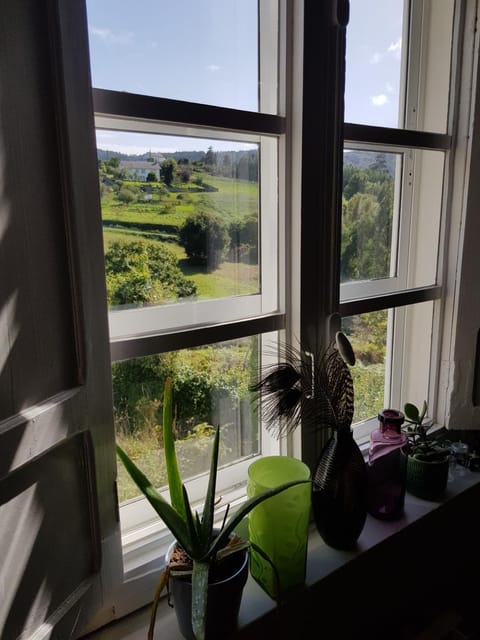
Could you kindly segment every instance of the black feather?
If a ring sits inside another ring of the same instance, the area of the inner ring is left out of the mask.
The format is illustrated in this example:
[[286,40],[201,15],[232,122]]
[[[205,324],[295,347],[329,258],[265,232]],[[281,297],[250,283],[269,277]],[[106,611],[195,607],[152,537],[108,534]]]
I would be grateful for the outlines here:
[[[354,394],[353,381],[348,365],[333,342],[324,353],[312,359],[306,357],[306,350],[295,348],[291,345],[285,344],[280,347],[280,363],[268,367],[263,377],[250,387],[268,429],[278,436],[291,432],[302,422],[306,425],[315,429],[341,429],[350,428],[354,412]],[[342,352],[348,339],[342,333]]]

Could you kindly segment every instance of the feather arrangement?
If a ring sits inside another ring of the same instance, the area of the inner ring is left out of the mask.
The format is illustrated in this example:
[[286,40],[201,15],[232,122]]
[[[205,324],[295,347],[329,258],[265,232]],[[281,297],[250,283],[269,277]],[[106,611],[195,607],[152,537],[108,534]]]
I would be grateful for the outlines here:
[[264,374],[259,381],[250,387],[268,430],[279,437],[294,431],[301,421],[306,425],[315,429],[327,429],[338,430],[350,428],[354,411],[354,395],[353,382],[349,367],[355,363],[355,357],[349,339],[341,332],[337,332],[335,339],[322,355],[316,356],[307,350],[299,349],[287,344],[280,347],[280,362],[266,368]]

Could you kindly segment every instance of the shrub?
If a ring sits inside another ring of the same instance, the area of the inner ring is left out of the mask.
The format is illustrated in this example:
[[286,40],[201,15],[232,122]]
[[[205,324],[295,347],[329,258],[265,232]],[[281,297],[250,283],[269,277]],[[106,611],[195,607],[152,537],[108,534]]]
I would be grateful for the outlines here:
[[229,236],[227,226],[219,216],[209,213],[199,213],[188,218],[180,230],[179,237],[179,244],[183,246],[190,261],[195,264],[206,265],[209,270],[213,270],[217,268],[224,258],[229,246]]
[[114,404],[117,428],[124,433],[150,435],[161,418],[161,406],[159,402],[166,377],[172,376],[176,396],[182,400],[177,405],[176,428],[179,437],[183,438],[197,432],[196,426],[203,423],[211,425],[233,421],[237,412],[241,410],[245,419],[250,419],[250,411],[244,411],[246,403],[250,408],[248,387],[250,378],[248,369],[245,365],[246,348],[239,346],[212,347],[208,346],[199,348],[145,357],[112,364]]
[[110,305],[141,304],[158,303],[196,295],[196,286],[192,281],[185,277],[179,268],[175,254],[170,250],[162,246],[143,241],[125,242],[113,242],[105,256],[105,262],[107,285],[107,298]]
[[118,191],[117,197],[121,202],[126,203],[130,203],[137,199],[138,194],[137,191],[129,187],[123,186]]

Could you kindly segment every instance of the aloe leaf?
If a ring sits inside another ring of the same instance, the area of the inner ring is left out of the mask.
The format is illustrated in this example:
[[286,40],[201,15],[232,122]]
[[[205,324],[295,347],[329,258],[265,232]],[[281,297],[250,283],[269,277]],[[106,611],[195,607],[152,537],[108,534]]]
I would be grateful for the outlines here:
[[192,559],[197,559],[202,556],[205,545],[202,546],[200,531],[198,531],[191,507],[186,489],[184,485],[182,485],[182,491],[186,525],[190,542],[189,549],[184,548]]
[[172,379],[168,377],[165,383],[163,401],[163,428],[164,452],[171,503],[173,508],[178,512],[181,517],[185,518],[185,511],[184,507],[182,485],[175,448],[173,433],[173,400]]
[[156,587],[151,610],[150,622],[147,636],[147,640],[153,640],[154,636],[154,631],[158,606],[160,597],[163,590],[167,583],[168,577],[168,568],[161,573],[160,578],[158,582]]
[[205,640],[207,599],[208,595],[208,578],[210,562],[201,562],[193,560],[192,585],[192,629],[196,640]]
[[185,522],[175,509],[160,495],[148,479],[143,473],[128,456],[118,444],[116,447],[117,454],[124,465],[130,476],[139,489],[145,496],[151,505],[188,554],[191,546],[188,531]]
[[214,437],[213,446],[211,457],[211,462],[209,479],[203,514],[202,527],[203,535],[207,540],[209,545],[210,541],[214,522],[215,498],[217,472],[219,452],[220,426],[217,426]]
[[205,557],[213,557],[217,551],[227,543],[229,535],[247,514],[260,503],[282,492],[291,487],[302,484],[311,483],[311,480],[297,480],[286,483],[257,495],[249,499],[241,505],[228,521],[218,537],[215,538]]

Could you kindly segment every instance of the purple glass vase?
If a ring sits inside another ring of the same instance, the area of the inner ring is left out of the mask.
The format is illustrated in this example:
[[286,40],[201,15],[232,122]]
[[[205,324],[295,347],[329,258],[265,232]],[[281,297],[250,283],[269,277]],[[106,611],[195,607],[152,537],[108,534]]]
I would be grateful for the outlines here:
[[394,409],[384,409],[378,413],[379,426],[371,434],[370,439],[369,458],[367,467],[368,475],[368,512],[373,516],[380,519],[391,520],[401,517],[403,513],[406,483],[407,451],[408,440],[406,434],[402,432],[401,427],[404,421],[404,413]]

